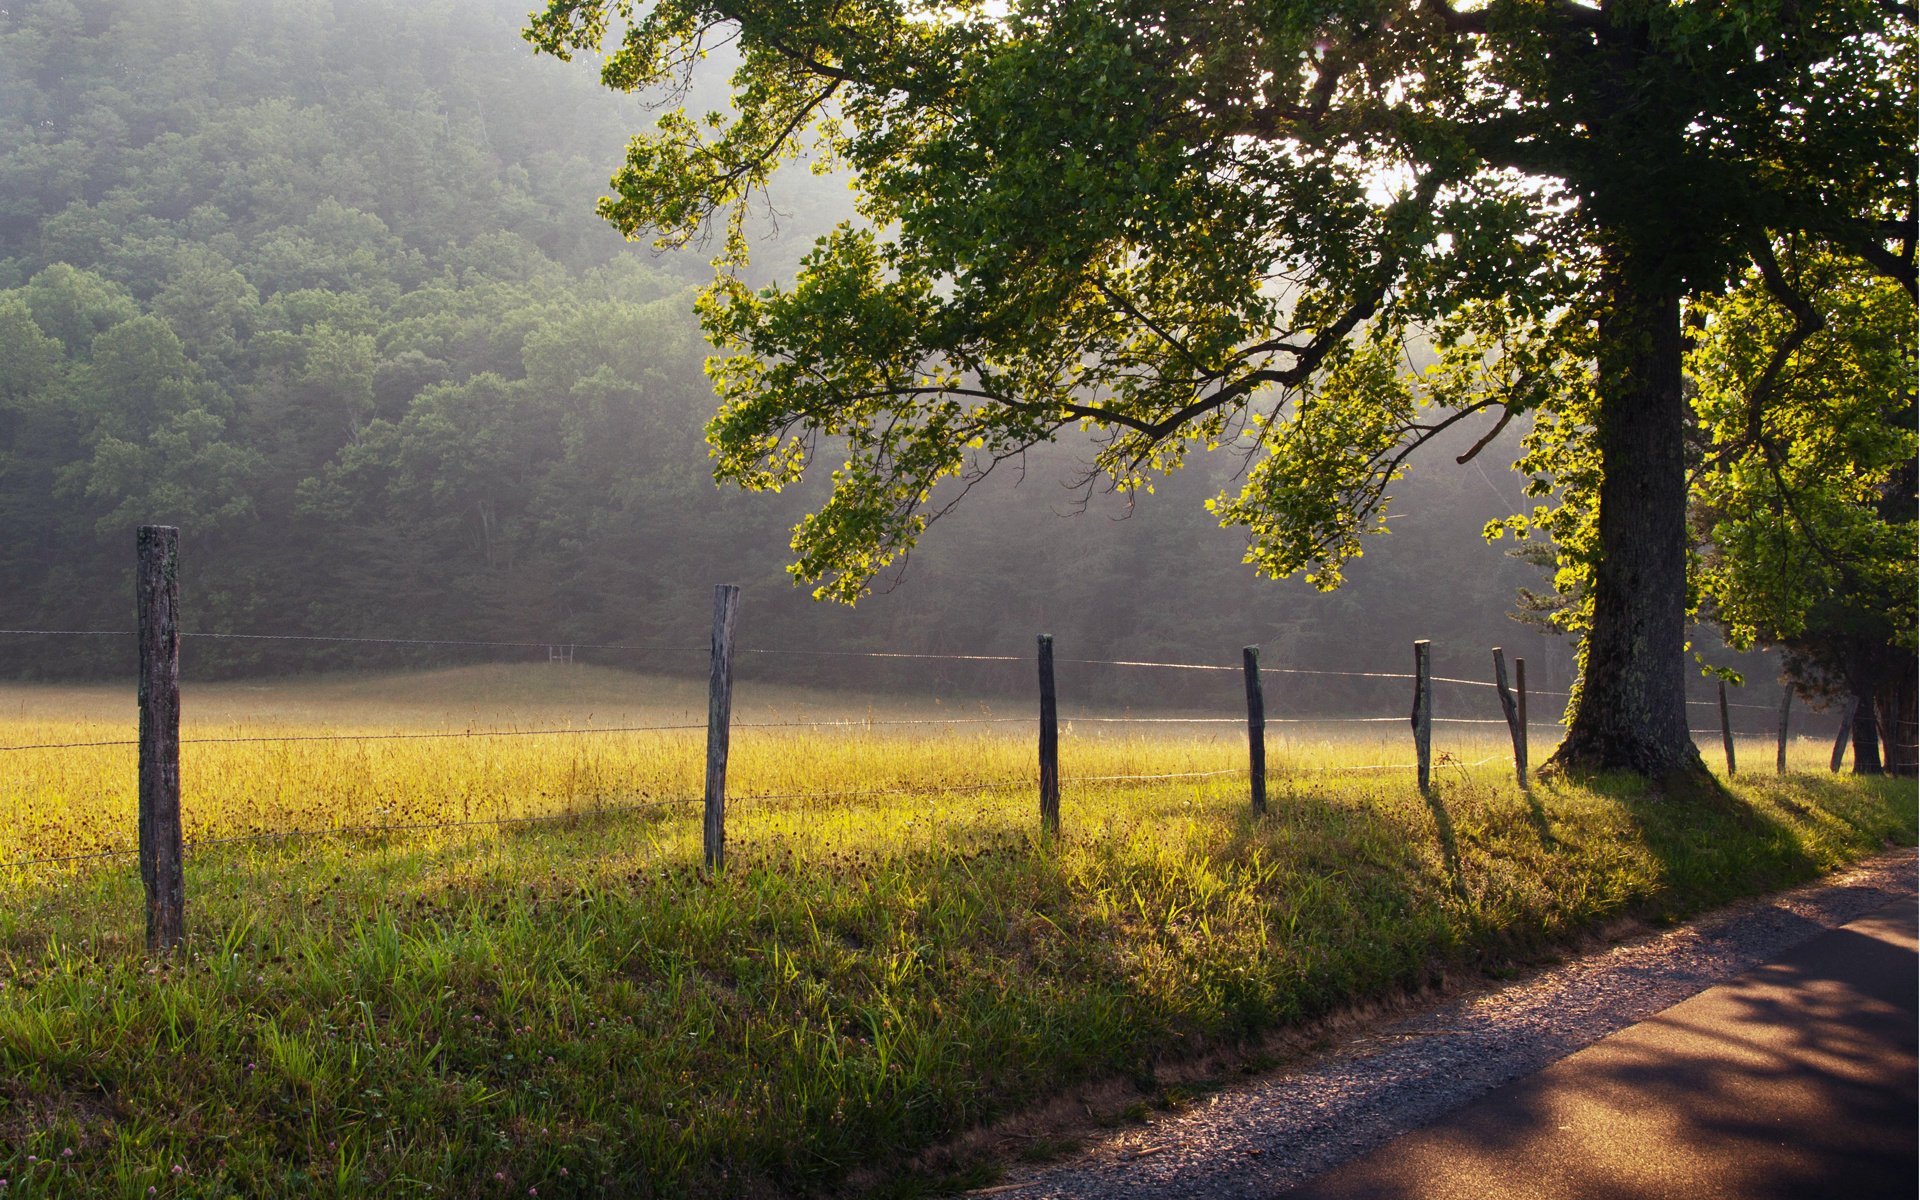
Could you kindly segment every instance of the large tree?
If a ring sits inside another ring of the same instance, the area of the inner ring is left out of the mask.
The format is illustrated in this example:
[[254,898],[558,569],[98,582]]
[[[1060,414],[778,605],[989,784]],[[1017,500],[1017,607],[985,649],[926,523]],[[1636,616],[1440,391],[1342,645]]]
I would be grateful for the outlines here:
[[[602,211],[625,231],[679,245],[719,227],[718,274],[702,305],[722,405],[709,430],[719,476],[758,489],[794,482],[826,447],[837,461],[832,497],[794,531],[795,571],[826,596],[853,600],[966,484],[1038,442],[1085,429],[1096,469],[1125,491],[1145,487],[1197,447],[1246,455],[1242,488],[1213,502],[1222,522],[1244,526],[1255,566],[1333,586],[1365,533],[1384,529],[1387,489],[1419,445],[1477,413],[1491,431],[1529,410],[1558,442],[1537,491],[1593,496],[1597,511],[1552,519],[1569,569],[1583,574],[1584,672],[1560,762],[1663,776],[1700,769],[1684,710],[1689,413],[1682,391],[1683,305],[1721,290],[1749,261],[1764,272],[1778,238],[1802,238],[1914,288],[1913,6],[1877,0],[1717,4],[1614,0],[1493,0],[1475,7],[1420,0],[1219,0],[1154,7],[1130,0],[904,3],[900,0],[552,1],[527,31],[545,53],[605,50],[605,82],[667,97],[654,127],[635,138]],[[852,172],[864,220],[825,235],[789,286],[752,291],[741,280],[747,215],[777,166],[799,156]],[[733,61],[731,112],[693,113],[674,106],[710,52]],[[1439,360],[1414,371],[1407,348],[1421,337]],[[1764,371],[1746,401],[1764,409],[1773,385]]]

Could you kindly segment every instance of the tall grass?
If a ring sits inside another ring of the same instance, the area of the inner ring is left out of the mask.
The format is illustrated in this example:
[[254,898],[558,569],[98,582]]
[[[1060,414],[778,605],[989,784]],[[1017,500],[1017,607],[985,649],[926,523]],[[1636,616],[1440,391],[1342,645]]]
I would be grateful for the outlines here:
[[[1148,1077],[1166,1060],[1456,972],[1499,966],[1626,913],[1659,918],[1802,879],[1915,832],[1913,787],[1810,774],[1737,780],[1727,803],[1675,804],[1618,781],[1517,790],[1503,762],[1466,768],[1499,742],[1450,742],[1434,798],[1421,798],[1404,771],[1329,770],[1405,763],[1403,740],[1344,741],[1316,729],[1274,739],[1272,815],[1253,820],[1239,777],[1086,783],[1091,777],[1229,770],[1244,764],[1244,737],[1229,726],[1073,726],[1064,747],[1065,835],[1039,838],[1029,728],[879,725],[938,713],[889,705],[858,726],[742,729],[735,737],[728,871],[700,872],[697,732],[189,746],[183,761],[190,840],[367,825],[557,816],[547,821],[202,844],[188,859],[190,953],[170,963],[142,956],[138,875],[123,862],[30,868],[0,876],[0,1170],[10,1195],[750,1195],[823,1191],[965,1128],[1100,1076]],[[587,714],[554,696],[489,687],[485,706],[458,697],[478,676],[190,692],[188,737],[581,725]],[[2,755],[5,859],[124,844],[132,833],[132,753],[110,748]],[[0,695],[0,742],[103,740],[127,721],[96,693],[13,688]],[[667,724],[699,699],[682,686],[586,677],[595,724]],[[742,724],[850,712],[845,704],[795,691],[741,711]]]

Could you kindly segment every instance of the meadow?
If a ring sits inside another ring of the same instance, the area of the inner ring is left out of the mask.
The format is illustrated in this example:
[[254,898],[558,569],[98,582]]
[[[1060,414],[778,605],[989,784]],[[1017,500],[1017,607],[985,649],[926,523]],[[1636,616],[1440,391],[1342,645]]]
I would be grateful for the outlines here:
[[[1119,723],[1111,710],[1062,721],[1063,836],[1039,836],[1031,713],[1023,706],[921,702],[763,687],[741,692],[730,776],[729,869],[715,877],[699,869],[703,684],[582,667],[492,668],[189,687],[182,768],[188,843],[188,953],[170,962],[144,956],[138,871],[117,856],[0,869],[0,1175],[10,1196],[438,1195],[447,1196],[910,1194],[990,1181],[994,1163],[954,1147],[956,1133],[1116,1079],[1148,1103],[1178,1101],[1197,1058],[1362,1002],[1512,970],[1625,917],[1656,922],[1802,880],[1916,834],[1912,783],[1828,776],[1823,743],[1796,742],[1791,776],[1738,775],[1722,799],[1675,802],[1621,780],[1516,788],[1498,727],[1443,729],[1434,795],[1422,797],[1400,766],[1412,759],[1403,726],[1283,726],[1269,733],[1270,814],[1247,812],[1244,731],[1230,724]],[[100,853],[132,844],[132,747],[0,751],[0,862]],[[118,742],[133,736],[128,688],[0,685],[0,746]],[[1771,770],[1771,744],[1742,744],[1741,761]]]

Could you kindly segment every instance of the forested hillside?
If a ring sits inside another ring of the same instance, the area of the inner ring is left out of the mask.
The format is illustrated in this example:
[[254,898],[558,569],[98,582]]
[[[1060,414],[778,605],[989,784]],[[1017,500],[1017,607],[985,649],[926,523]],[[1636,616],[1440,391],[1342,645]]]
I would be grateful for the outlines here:
[[[1215,662],[1258,640],[1272,663],[1400,668],[1416,635],[1479,672],[1489,644],[1517,646],[1564,684],[1564,649],[1505,617],[1536,572],[1477,539],[1480,525],[1522,503],[1505,457],[1405,482],[1394,527],[1335,594],[1257,581],[1201,506],[1238,464],[1200,463],[1133,513],[1097,494],[1077,518],[1076,449],[1064,445],[990,486],[930,537],[898,586],[851,612],[812,603],[785,582],[785,534],[808,498],[744,496],[712,484],[700,432],[713,407],[687,287],[707,266],[627,246],[591,212],[635,116],[597,86],[591,69],[534,59],[516,35],[524,0],[432,4],[380,0],[14,0],[0,16],[0,626],[119,629],[129,620],[132,527],[155,521],[182,526],[188,627],[196,630],[700,645],[711,582],[748,584],[742,636],[757,646],[1023,650],[1045,628],[1076,656],[1201,655]],[[394,650],[195,644],[190,672],[416,662]],[[125,645],[11,637],[0,641],[0,669],[37,676],[119,670]],[[766,260],[787,261],[836,215],[836,180],[784,197]],[[626,657],[620,665],[696,670],[699,659]]]

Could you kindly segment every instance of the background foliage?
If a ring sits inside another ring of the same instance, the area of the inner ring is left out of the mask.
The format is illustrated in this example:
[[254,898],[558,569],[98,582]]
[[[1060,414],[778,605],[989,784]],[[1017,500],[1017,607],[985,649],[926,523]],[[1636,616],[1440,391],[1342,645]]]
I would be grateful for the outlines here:
[[[787,529],[825,498],[820,486],[754,498],[712,486],[700,433],[714,406],[688,289],[711,275],[701,244],[662,257],[631,250],[588,211],[636,118],[585,69],[533,58],[516,35],[524,4],[403,5],[397,1],[57,0],[12,4],[0,22],[0,460],[0,625],[119,628],[128,620],[131,525],[164,520],[186,529],[189,611],[196,629],[630,642],[702,640],[708,584],[726,578],[749,585],[751,636],[764,645],[1024,649],[1043,627],[1088,656],[1201,655],[1215,662],[1258,640],[1272,663],[1403,668],[1404,642],[1424,635],[1476,675],[1493,643],[1564,662],[1563,649],[1506,621],[1516,588],[1539,575],[1477,540],[1481,525],[1525,506],[1506,441],[1469,468],[1407,478],[1393,489],[1394,540],[1368,538],[1340,593],[1259,581],[1239,561],[1246,534],[1219,530],[1201,502],[1232,482],[1235,461],[1194,461],[1134,515],[1117,499],[1076,489],[1088,449],[1068,443],[1029,454],[1023,479],[994,479],[907,568],[906,585],[868,601],[858,619],[809,603],[786,583]],[[852,208],[839,180],[789,172],[775,212],[758,215],[753,280],[791,275],[804,247]],[[13,643],[0,648],[6,667],[43,675],[118,670],[117,650]],[[197,646],[189,669],[207,672],[344,663],[339,651]]]

